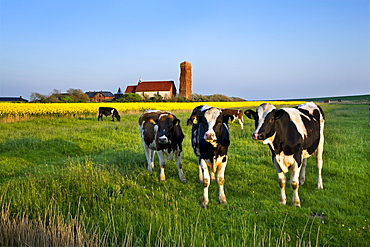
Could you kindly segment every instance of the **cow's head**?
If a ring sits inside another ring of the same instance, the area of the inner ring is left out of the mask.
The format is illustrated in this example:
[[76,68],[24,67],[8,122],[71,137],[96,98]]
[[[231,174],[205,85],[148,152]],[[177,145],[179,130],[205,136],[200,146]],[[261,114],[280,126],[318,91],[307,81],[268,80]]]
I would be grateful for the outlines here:
[[205,123],[207,127],[207,130],[206,130],[203,138],[208,142],[214,145],[218,143],[222,145],[227,146],[229,145],[229,130],[227,125],[228,121],[232,116],[230,115],[225,115],[223,114],[221,109],[214,107],[207,109],[204,113],[203,118],[202,118]]
[[265,140],[260,138],[263,138],[258,134],[260,131],[262,125],[267,121],[268,121],[266,118],[269,114],[270,113],[276,110],[276,107],[273,105],[268,103],[264,103],[257,107],[256,111],[250,110],[246,110],[244,113],[248,118],[256,120],[255,121],[255,128],[256,128],[252,135],[252,138],[255,140]]
[[152,124],[155,124],[155,130],[157,133],[158,138],[158,142],[161,144],[169,144],[176,138],[176,128],[179,128],[180,120],[170,113],[163,113],[161,114],[160,114],[157,120],[153,120]]

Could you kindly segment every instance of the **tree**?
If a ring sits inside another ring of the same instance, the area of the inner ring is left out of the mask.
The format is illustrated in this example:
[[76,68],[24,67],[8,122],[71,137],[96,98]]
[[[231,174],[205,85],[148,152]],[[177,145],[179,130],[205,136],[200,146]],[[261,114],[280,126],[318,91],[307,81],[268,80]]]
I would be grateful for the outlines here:
[[89,99],[87,95],[80,89],[75,89],[71,88],[67,90],[67,93],[73,98],[74,102],[87,102]]
[[39,102],[43,103],[46,102],[47,96],[36,92],[32,92],[30,98],[31,102]]
[[159,102],[164,101],[164,99],[158,92],[156,95],[155,93],[153,97],[149,97],[151,98],[148,100],[155,102]]
[[123,96],[116,101],[118,102],[139,102],[143,101],[142,97],[139,95],[135,93],[127,93],[123,95],[121,95]]

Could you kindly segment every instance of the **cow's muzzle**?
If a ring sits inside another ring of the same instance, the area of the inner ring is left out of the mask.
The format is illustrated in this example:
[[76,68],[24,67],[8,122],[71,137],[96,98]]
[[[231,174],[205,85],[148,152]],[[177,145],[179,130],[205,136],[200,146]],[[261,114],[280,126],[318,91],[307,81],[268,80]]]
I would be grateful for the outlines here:
[[263,133],[253,132],[252,137],[252,139],[257,141],[260,140],[264,140],[265,138],[264,139],[264,134]]
[[168,144],[169,142],[168,138],[166,136],[162,136],[158,138],[158,142],[161,144]]
[[206,141],[213,141],[217,140],[216,136],[214,132],[206,132],[205,135],[205,137],[204,137]]

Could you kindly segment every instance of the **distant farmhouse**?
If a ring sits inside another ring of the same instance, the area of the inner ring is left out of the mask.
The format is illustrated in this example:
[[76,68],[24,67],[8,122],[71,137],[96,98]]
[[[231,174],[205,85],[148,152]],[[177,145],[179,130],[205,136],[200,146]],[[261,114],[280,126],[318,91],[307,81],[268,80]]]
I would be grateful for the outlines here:
[[[137,85],[131,85],[126,87],[125,93],[134,93],[138,94],[144,98],[150,98],[156,95],[160,95],[165,99],[170,99],[176,97],[177,93],[176,92],[176,87],[174,81],[143,81],[142,81],[141,77]],[[179,95],[187,99],[191,99],[192,89],[192,67],[191,63],[185,61],[180,64],[180,79],[179,77],[180,82]]]
[[[149,99],[158,95],[160,95],[164,99],[172,99],[177,96],[177,90],[174,81],[170,80],[166,81],[161,80],[159,81],[144,81],[140,78],[136,85],[130,85],[126,87],[124,94],[133,93],[140,95],[143,99]],[[180,64],[179,92],[179,96],[183,97],[186,99],[191,99],[192,89],[192,67],[191,63],[185,61]],[[123,94],[120,87],[115,95],[109,91],[92,91],[86,92],[89,98],[89,102],[96,102],[113,101],[122,98]]]
[[27,102],[29,101],[25,99],[21,96],[19,97],[0,97],[0,101],[3,102]]
[[131,86],[127,86],[125,93],[135,93],[139,95],[144,98],[148,99],[152,97],[155,97],[155,95],[161,95],[163,98],[168,99],[174,98],[176,95],[176,87],[174,81],[143,81],[140,79],[137,85]]
[[120,87],[118,90],[116,94],[114,94],[109,91],[91,91],[84,93],[89,97],[89,101],[92,102],[97,102],[112,101],[120,98],[124,95],[123,94]]
[[90,91],[85,93],[88,95],[90,103],[91,102],[99,102],[110,101],[114,99],[116,97],[109,91],[96,91],[92,92]]

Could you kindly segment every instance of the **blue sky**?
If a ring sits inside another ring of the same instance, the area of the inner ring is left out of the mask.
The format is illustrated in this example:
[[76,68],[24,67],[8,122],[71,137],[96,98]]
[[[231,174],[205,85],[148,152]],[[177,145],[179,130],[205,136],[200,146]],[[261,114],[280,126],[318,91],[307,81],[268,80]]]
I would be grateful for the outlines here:
[[136,84],[140,77],[144,80],[174,80],[178,87],[180,69],[179,64],[185,60],[193,64],[193,93],[207,95],[219,93],[229,96],[241,97],[248,100],[281,99],[366,94],[370,94],[370,0],[272,0],[214,1],[201,0],[175,1],[151,0],[121,1],[35,0],[0,0],[0,96],[22,96],[27,99],[33,91],[47,95],[56,89],[64,92],[70,88],[76,88],[84,91],[105,90],[116,92],[119,86],[123,90],[129,85]]

